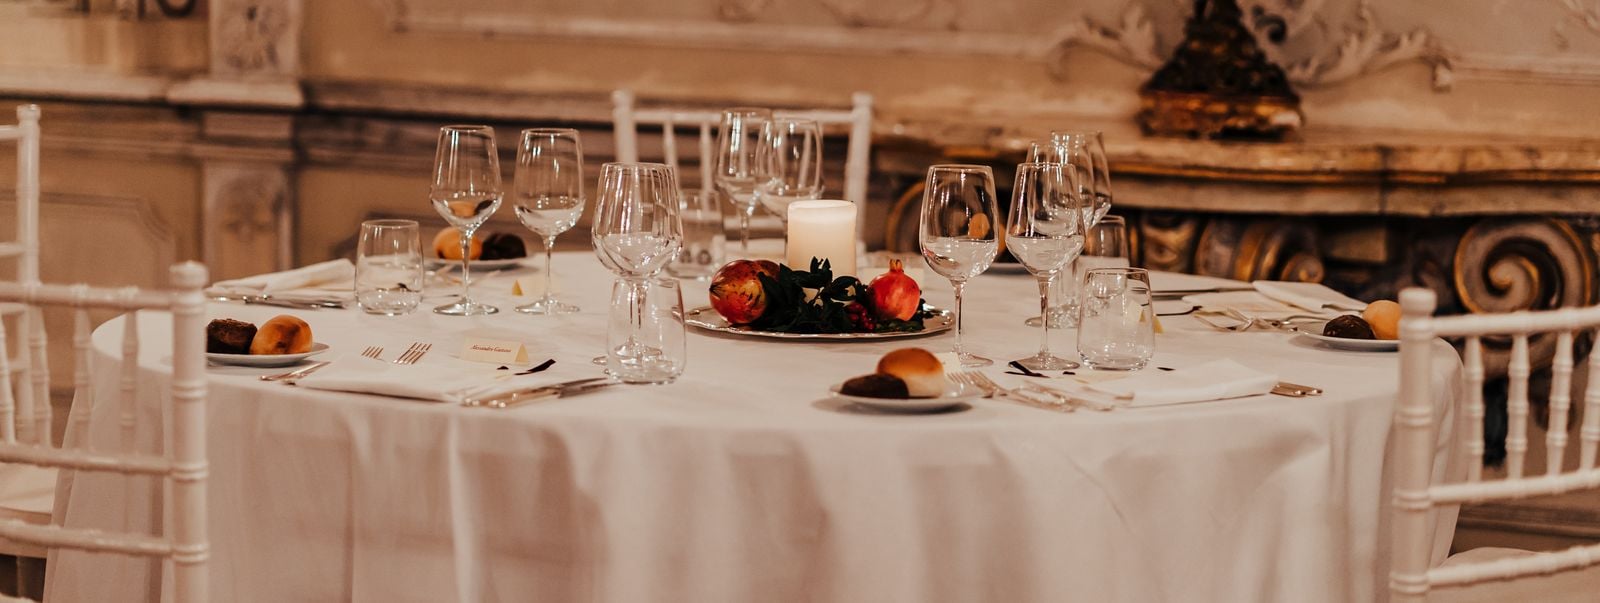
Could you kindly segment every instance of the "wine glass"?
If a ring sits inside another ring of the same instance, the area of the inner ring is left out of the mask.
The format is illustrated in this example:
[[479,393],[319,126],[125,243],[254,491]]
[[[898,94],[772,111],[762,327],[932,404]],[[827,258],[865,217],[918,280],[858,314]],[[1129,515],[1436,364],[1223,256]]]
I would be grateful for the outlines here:
[[1108,161],[1105,153],[1102,132],[1095,130],[1075,130],[1071,131],[1052,131],[1051,136],[1053,141],[1071,148],[1081,149],[1086,155],[1091,169],[1087,173],[1087,181],[1082,183],[1080,188],[1089,191],[1092,201],[1085,204],[1084,211],[1093,215],[1086,226],[1093,226],[1108,213],[1112,205],[1112,196]]
[[[601,262],[632,289],[631,300],[644,300],[648,283],[677,255],[682,239],[678,183],[674,170],[663,163],[605,163],[601,172],[591,233],[593,246]],[[651,353],[649,346],[639,344],[637,338],[629,337],[614,353],[623,358],[632,358]],[[642,308],[632,303],[629,310],[635,329],[643,329]]]
[[[1038,280],[1041,315],[1047,314],[1050,308],[1049,297],[1051,286],[1066,265],[1076,257],[1083,246],[1084,238],[1075,171],[1058,163],[1026,163],[1017,166],[1012,203],[1008,213],[1005,239],[1008,251]],[[1049,348],[1050,321],[1041,321],[1041,346],[1037,355],[1017,361],[1030,370],[1064,370],[1078,367],[1079,363],[1052,355]]]
[[724,109],[718,130],[714,180],[717,186],[732,202],[740,217],[741,254],[748,256],[751,219],[758,205],[759,187],[764,181],[763,167],[756,157],[764,124],[772,118],[770,109],[747,107]]
[[578,132],[574,129],[556,128],[535,128],[522,130],[518,148],[512,198],[515,215],[521,223],[543,239],[545,254],[544,289],[540,300],[514,308],[520,312],[535,314],[561,314],[578,312],[578,306],[558,301],[553,294],[553,249],[557,236],[576,225],[585,205],[582,170],[583,158]]
[[786,223],[788,205],[794,201],[819,199],[823,193],[822,166],[822,133],[818,122],[809,119],[777,118],[767,121],[763,129],[756,159],[764,171],[765,180],[758,188],[759,203]]
[[502,202],[501,177],[493,129],[487,126],[475,125],[454,125],[441,128],[437,143],[435,164],[429,199],[443,218],[461,231],[462,263],[462,290],[459,301],[434,308],[434,312],[449,315],[482,315],[498,313],[497,307],[471,301],[469,263],[471,240],[476,231],[498,208]]
[[920,215],[919,237],[921,250],[926,261],[934,271],[950,280],[955,292],[955,352],[963,367],[990,366],[994,361],[966,352],[962,344],[962,303],[964,287],[967,281],[988,269],[997,255],[1000,227],[993,174],[989,167],[973,165],[936,165],[929,168],[925,184]]
[[[1093,227],[1109,207],[1097,210],[1094,205],[1096,197],[1091,184],[1096,178],[1097,170],[1093,155],[1090,151],[1092,138],[1087,135],[1074,132],[1053,132],[1051,141],[1032,143],[1029,154],[1031,162],[1059,163],[1070,168],[1074,172],[1085,229]],[[1025,324],[1029,326],[1039,326],[1047,316],[1053,327],[1066,327],[1075,324],[1078,278],[1056,279],[1050,295],[1053,302],[1043,315],[1026,319]]]

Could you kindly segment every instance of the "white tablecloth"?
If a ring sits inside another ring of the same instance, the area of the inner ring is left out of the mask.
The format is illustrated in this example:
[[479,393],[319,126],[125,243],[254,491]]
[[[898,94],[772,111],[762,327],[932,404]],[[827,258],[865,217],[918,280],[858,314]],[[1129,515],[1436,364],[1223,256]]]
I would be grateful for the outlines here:
[[[912,416],[853,413],[825,399],[827,385],[871,370],[878,355],[902,343],[796,343],[692,334],[687,373],[673,385],[616,387],[595,394],[500,411],[303,389],[257,381],[263,369],[213,367],[210,385],[212,592],[215,601],[691,601],[1012,602],[1035,601],[1373,601],[1384,597],[1388,442],[1397,381],[1397,354],[1332,351],[1283,333],[1215,333],[1184,317],[1165,319],[1156,365],[1171,365],[1222,355],[1292,382],[1325,387],[1326,396],[1302,399],[1269,396],[1147,409],[1059,414],[987,399],[960,413]],[[346,311],[297,311],[337,356],[379,344],[396,353],[412,340],[433,341],[437,353],[452,353],[465,332],[501,333],[527,341],[535,358],[556,357],[555,375],[598,375],[588,359],[601,352],[609,276],[589,254],[561,254],[555,271],[583,313],[565,316],[444,317],[425,311],[392,319]],[[1037,310],[1035,283],[1027,276],[988,274],[968,285],[966,332],[971,348],[1001,360],[1035,351],[1038,333],[1020,322]],[[51,559],[48,596],[55,602],[133,600],[153,579],[148,564],[62,551]],[[159,488],[122,477],[78,474],[64,516],[68,526],[153,526]],[[170,368],[165,315],[144,312],[139,443],[155,447]],[[111,449],[119,442],[115,406],[120,320],[94,335],[92,446]],[[260,322],[282,309],[216,303],[209,313]],[[509,276],[477,286],[478,297],[510,310]],[[1204,279],[1159,274],[1157,288],[1193,287]],[[949,307],[949,285],[929,282],[928,301]],[[1453,383],[1460,364],[1441,360],[1435,378]],[[1451,471],[1455,446],[1440,445],[1438,472]],[[946,334],[915,341],[941,352],[952,342]],[[1441,542],[1447,544],[1454,513],[1440,514]],[[1443,396],[1436,404],[1449,426],[1453,399]],[[688,304],[704,304],[700,285],[689,285]],[[1071,330],[1058,343],[1070,352]]]

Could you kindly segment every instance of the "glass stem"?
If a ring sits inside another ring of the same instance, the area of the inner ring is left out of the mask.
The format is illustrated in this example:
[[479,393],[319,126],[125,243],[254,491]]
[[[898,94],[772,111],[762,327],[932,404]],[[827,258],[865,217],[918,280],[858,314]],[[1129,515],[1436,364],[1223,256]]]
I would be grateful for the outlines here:
[[544,292],[542,298],[547,306],[553,299],[552,291],[553,281],[552,265],[553,263],[553,255],[554,237],[550,236],[544,236],[545,255],[546,259],[545,265]]
[[471,247],[472,238],[475,230],[463,230],[460,240],[461,245],[462,281],[462,294],[461,300],[464,306],[470,303],[470,268],[469,255]]
[[632,317],[632,327],[629,337],[629,342],[634,344],[636,336],[642,333],[643,329],[645,302],[648,282],[642,279],[630,280],[630,285],[632,292],[630,296],[630,309]]
[[964,354],[964,350],[962,342],[962,305],[964,285],[964,281],[952,281],[955,298],[954,318],[955,322],[955,340],[954,351],[958,358]]
[[741,247],[741,254],[747,257],[749,253],[750,227],[753,209],[742,209],[740,213]]
[[1040,359],[1050,357],[1049,345],[1050,317],[1049,313],[1050,307],[1049,293],[1057,273],[1052,272],[1038,279],[1040,294],[1042,335],[1039,355]]

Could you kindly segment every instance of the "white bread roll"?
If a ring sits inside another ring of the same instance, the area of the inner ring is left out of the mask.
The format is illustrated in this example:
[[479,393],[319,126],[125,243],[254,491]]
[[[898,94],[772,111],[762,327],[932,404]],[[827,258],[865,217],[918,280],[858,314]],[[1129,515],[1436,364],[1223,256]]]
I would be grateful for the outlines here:
[[906,383],[909,395],[913,397],[938,397],[944,395],[947,384],[942,363],[932,353],[920,348],[906,348],[890,352],[881,358],[877,366],[877,372],[897,377]]

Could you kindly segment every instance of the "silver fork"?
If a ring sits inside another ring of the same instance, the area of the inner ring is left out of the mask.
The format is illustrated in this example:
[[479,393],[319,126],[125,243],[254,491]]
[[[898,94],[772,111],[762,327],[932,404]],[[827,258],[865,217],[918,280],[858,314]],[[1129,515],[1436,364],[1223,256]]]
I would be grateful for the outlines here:
[[431,344],[419,342],[415,342],[393,362],[402,365],[409,365],[414,364],[420,360],[431,348]]
[[368,346],[361,354],[362,356],[377,360],[381,360],[380,356],[383,350],[382,346]]
[[330,364],[330,361],[321,361],[295,370],[282,373],[261,376],[259,379],[263,381],[276,381],[283,380],[292,385],[294,381]]
[[[1229,311],[1218,312],[1214,311],[1209,312],[1205,311],[1193,313],[1192,315],[1195,319],[1213,328],[1224,331],[1233,332],[1242,332],[1247,330],[1254,326],[1256,322],[1255,318]],[[1227,325],[1214,322],[1206,318],[1207,314],[1218,314],[1243,321],[1239,324]]]
[[1042,400],[1018,390],[1009,390],[1001,386],[979,371],[959,371],[949,374],[949,378],[961,384],[973,386],[984,393],[983,398],[990,398],[999,397],[1012,401],[1037,408],[1059,412],[1071,412],[1075,409],[1070,405],[1052,400]]

